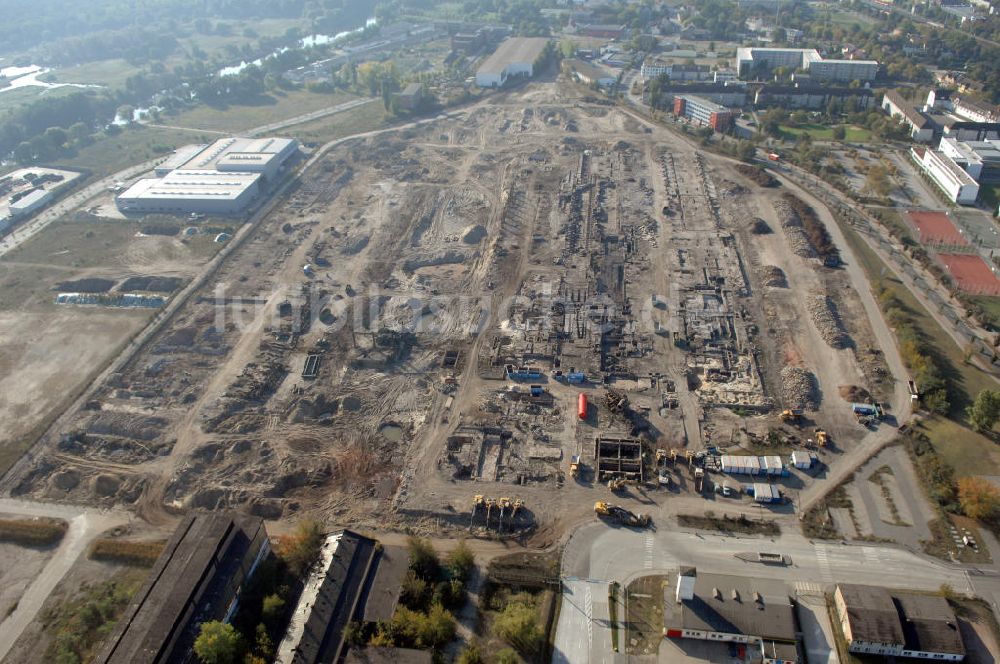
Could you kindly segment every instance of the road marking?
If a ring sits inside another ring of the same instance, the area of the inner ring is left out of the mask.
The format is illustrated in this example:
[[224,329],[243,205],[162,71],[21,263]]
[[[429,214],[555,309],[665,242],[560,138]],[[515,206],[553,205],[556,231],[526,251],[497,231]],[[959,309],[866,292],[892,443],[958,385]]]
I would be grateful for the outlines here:
[[587,629],[589,648],[591,651],[593,647],[593,599],[590,585],[586,585],[585,600],[585,610],[587,622]]
[[793,584],[798,594],[822,594],[823,588],[822,584],[816,582],[798,581]]
[[825,545],[816,545],[815,552],[819,568],[821,578],[824,582],[831,583],[833,582],[833,577],[828,556],[829,556],[829,551]]
[[652,534],[647,534],[645,538],[645,569],[649,570],[653,568],[653,557],[654,539]]

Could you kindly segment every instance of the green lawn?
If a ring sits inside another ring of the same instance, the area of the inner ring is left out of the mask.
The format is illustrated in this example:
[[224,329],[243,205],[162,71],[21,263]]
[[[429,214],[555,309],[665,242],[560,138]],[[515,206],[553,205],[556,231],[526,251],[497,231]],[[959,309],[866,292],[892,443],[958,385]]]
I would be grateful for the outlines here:
[[942,459],[953,468],[957,477],[973,475],[1000,475],[1000,447],[993,440],[949,419],[941,417],[933,417],[921,423],[918,428],[923,429],[931,440]]
[[[815,141],[833,141],[833,127],[819,124],[806,124],[796,127],[782,125],[780,129],[784,140],[795,140],[799,135],[808,134]],[[845,125],[845,142],[863,143],[871,141],[871,134],[867,129],[853,125]]]
[[189,128],[228,132],[237,132],[265,125],[340,104],[356,98],[356,96],[341,92],[331,94],[315,93],[304,90],[293,90],[272,93],[261,97],[259,104],[234,106],[221,108],[202,105],[175,116],[163,115],[160,124]]
[[77,91],[73,88],[62,88],[48,89],[37,86],[28,86],[21,88],[17,88],[9,90],[0,90],[0,114],[21,105],[29,103],[38,99],[43,96],[61,96]]

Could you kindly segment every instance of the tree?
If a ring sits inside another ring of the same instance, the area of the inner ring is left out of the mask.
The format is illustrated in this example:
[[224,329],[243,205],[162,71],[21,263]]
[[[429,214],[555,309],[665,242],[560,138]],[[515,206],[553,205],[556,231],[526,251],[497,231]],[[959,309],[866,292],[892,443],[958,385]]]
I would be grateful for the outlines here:
[[842,125],[838,125],[832,128],[832,139],[839,141],[843,141],[846,137],[846,128]]
[[1000,417],[1000,391],[987,389],[980,392],[971,406],[967,407],[966,414],[976,431],[981,432],[986,432],[991,430]]
[[14,150],[13,154],[15,161],[21,164],[30,164],[34,159],[34,151],[31,144],[27,141],[23,141],[17,145],[17,146]]
[[996,516],[1000,510],[1000,489],[987,479],[977,476],[959,478],[958,485],[958,500],[963,511],[968,517],[979,520],[989,519]]
[[202,624],[197,638],[194,645],[194,651],[203,664],[233,664],[237,661],[240,650],[240,635],[232,625],[218,621],[209,621]]
[[471,643],[460,653],[456,661],[456,664],[485,664],[486,661],[481,652],[477,644]]
[[324,538],[320,525],[314,521],[303,521],[298,524],[295,534],[283,541],[279,554],[287,563],[290,571],[297,577],[302,577],[309,569],[318,557]]
[[512,648],[506,648],[499,651],[496,656],[496,664],[519,664],[520,659]]
[[279,594],[270,594],[263,597],[261,608],[261,617],[265,624],[273,629],[277,627],[284,614],[286,602]]
[[455,548],[449,554],[447,560],[447,567],[452,577],[463,582],[466,581],[475,564],[475,556],[465,540],[461,539]]
[[501,639],[512,645],[523,655],[530,655],[539,651],[543,637],[539,624],[538,613],[535,607],[526,601],[520,601],[513,597],[494,621],[493,628],[494,634]]
[[428,540],[412,536],[408,538],[409,564],[410,567],[418,577],[427,580],[436,580],[440,575],[440,563],[436,553]]
[[65,145],[68,139],[68,134],[62,127],[49,127],[44,133],[45,138],[53,149],[57,151]]

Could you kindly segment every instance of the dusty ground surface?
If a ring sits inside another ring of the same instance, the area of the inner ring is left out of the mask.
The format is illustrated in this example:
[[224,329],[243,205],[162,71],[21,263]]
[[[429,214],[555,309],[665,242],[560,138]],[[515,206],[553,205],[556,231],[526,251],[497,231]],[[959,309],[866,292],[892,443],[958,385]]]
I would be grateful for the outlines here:
[[183,282],[197,270],[212,249],[200,241],[183,243],[178,237],[137,235],[139,224],[92,219],[54,224],[0,260],[0,422],[0,469],[4,470],[23,450],[23,444],[39,434],[38,428],[64,408],[106,361],[115,356],[134,333],[151,317],[152,311],[100,306],[57,305],[53,299],[60,292],[89,292],[107,294],[118,292],[147,292],[148,283],[135,288],[128,278],[146,275],[166,277]]
[[7,616],[13,612],[25,590],[34,580],[54,551],[56,547],[30,547],[9,543],[0,543],[0,623]]
[[[515,532],[544,545],[593,512],[593,501],[610,497],[605,482],[617,474],[634,481],[631,499],[649,504],[695,500],[687,471],[669,471],[673,491],[650,493],[643,483],[656,480],[655,450],[699,451],[713,444],[734,453],[780,454],[811,444],[815,426],[830,432],[829,458],[851,449],[867,432],[850,413],[845,393],[886,394],[887,371],[844,271],[824,266],[776,189],[767,191],[675,136],[575,90],[541,83],[504,94],[428,125],[349,140],[332,149],[302,176],[298,187],[123,371],[111,376],[24,472],[9,482],[15,495],[89,503],[131,505],[148,521],[162,525],[187,508],[239,507],[272,520],[307,514],[356,528],[384,529],[404,524],[425,532],[472,530]],[[777,414],[784,408],[804,408],[801,426],[782,425]],[[526,367],[522,383],[505,380],[505,366]],[[578,477],[569,475],[569,459],[579,454],[584,466]],[[755,220],[764,219],[772,233],[753,233]],[[484,495],[483,509],[470,514],[475,495]],[[796,474],[788,491],[814,478]],[[589,400],[583,418],[578,412],[580,394]]]

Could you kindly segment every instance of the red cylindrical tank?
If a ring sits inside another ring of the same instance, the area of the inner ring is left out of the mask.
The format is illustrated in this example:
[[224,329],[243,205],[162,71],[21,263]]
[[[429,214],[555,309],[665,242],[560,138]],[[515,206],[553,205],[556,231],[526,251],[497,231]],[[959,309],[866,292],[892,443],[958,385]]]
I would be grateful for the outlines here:
[[580,393],[578,400],[578,415],[579,419],[584,420],[587,418],[588,407],[588,403],[586,394]]

